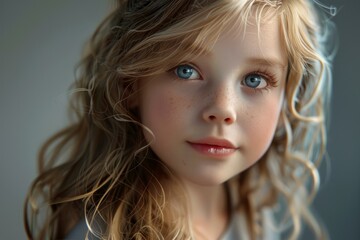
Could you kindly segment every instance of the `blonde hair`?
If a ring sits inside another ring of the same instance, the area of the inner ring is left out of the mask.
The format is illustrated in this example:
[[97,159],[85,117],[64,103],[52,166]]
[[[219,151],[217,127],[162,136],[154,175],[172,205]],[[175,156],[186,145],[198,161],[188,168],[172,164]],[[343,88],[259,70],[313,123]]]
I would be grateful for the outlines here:
[[[72,112],[76,118],[73,123],[50,138],[43,146],[39,154],[39,175],[32,184],[25,205],[25,224],[28,237],[32,239],[64,238],[80,219],[85,218],[90,232],[102,239],[192,239],[192,235],[186,213],[185,198],[180,198],[176,209],[166,199],[167,194],[185,195],[180,188],[173,188],[174,193],[165,193],[161,182],[168,181],[177,181],[151,150],[143,135],[143,131],[150,131],[140,121],[137,110],[131,103],[133,96],[137,94],[135,86],[138,80],[170,69],[183,61],[212,47],[222,30],[236,20],[241,26],[247,23],[249,15],[255,13],[259,26],[262,18],[276,16],[281,19],[281,28],[288,55],[289,64],[285,98],[280,122],[269,150],[256,164],[228,183],[237,186],[239,198],[237,209],[244,213],[250,238],[256,239],[262,236],[262,227],[265,221],[261,216],[262,209],[269,208],[286,210],[278,224],[279,232],[290,231],[288,239],[296,239],[300,234],[304,221],[313,229],[318,239],[326,238],[325,231],[309,207],[319,185],[318,167],[325,152],[326,138],[326,116],[331,84],[330,62],[325,47],[321,18],[310,1],[286,0],[256,0],[240,1],[232,0],[130,1],[118,0],[114,9],[96,30],[86,47],[85,54],[79,65],[77,78],[73,87]],[[287,229],[285,221],[290,223]]]

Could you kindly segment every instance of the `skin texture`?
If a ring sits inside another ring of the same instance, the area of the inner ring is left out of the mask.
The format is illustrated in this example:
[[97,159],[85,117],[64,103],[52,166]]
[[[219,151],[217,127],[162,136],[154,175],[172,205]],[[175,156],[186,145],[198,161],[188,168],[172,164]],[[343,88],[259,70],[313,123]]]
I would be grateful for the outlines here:
[[[195,229],[198,225],[198,235],[208,235],[212,238],[218,238],[226,225],[226,201],[222,183],[237,175],[258,161],[268,148],[271,142],[277,125],[284,96],[287,68],[287,57],[280,33],[279,20],[275,18],[261,25],[260,36],[256,24],[248,24],[245,33],[241,30],[235,31],[225,29],[211,51],[195,59],[188,59],[186,69],[193,67],[193,73],[190,79],[184,79],[180,77],[176,68],[144,80],[140,84],[139,106],[142,123],[150,128],[154,135],[144,132],[146,138],[151,144],[151,148],[160,158],[183,182],[188,191]],[[214,146],[200,145],[201,152],[192,143],[207,142],[208,138],[227,140],[233,145],[234,149],[225,149]],[[262,79],[260,85],[255,89],[248,86],[245,80],[249,78],[249,74]],[[224,150],[231,153],[223,154]],[[208,230],[202,232],[201,228]],[[208,219],[218,219],[213,221]]]

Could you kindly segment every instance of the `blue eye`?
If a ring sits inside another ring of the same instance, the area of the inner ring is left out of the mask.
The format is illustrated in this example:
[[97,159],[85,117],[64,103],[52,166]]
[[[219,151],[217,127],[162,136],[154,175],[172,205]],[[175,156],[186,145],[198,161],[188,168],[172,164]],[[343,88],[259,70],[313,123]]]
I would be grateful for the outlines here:
[[179,78],[184,79],[199,79],[200,77],[200,75],[192,66],[188,65],[180,65],[175,69],[175,73]]
[[250,88],[265,88],[267,86],[267,82],[264,78],[264,77],[258,74],[250,74],[246,76],[243,82],[244,85]]

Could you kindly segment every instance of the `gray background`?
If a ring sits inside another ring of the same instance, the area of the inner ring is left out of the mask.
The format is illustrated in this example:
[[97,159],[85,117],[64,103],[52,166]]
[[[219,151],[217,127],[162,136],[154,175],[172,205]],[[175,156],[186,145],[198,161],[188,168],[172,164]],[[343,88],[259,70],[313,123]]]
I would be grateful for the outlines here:
[[[23,201],[31,180],[35,177],[36,155],[40,144],[52,133],[66,123],[66,107],[68,86],[72,83],[74,66],[79,59],[83,44],[110,7],[109,1],[91,0],[84,1],[66,0],[59,1],[51,0],[1,0],[0,5],[0,162],[0,239],[25,239],[22,216]],[[323,164],[321,168],[323,184],[315,201],[317,211],[327,225],[332,239],[360,239],[360,173],[360,113],[359,109],[360,101],[360,45],[360,0],[323,0],[324,3],[337,5],[341,10],[334,19],[337,25],[340,41],[339,49],[334,68],[333,107],[328,147],[330,159],[329,165]]]

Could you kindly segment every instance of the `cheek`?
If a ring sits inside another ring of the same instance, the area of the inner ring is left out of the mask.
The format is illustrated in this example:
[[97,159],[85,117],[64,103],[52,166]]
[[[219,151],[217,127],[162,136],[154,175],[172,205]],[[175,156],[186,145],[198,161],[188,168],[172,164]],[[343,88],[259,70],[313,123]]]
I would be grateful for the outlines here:
[[248,110],[245,131],[246,131],[248,148],[252,156],[253,154],[253,159],[259,159],[266,151],[270,145],[272,141],[276,127],[277,127],[280,112],[283,100],[282,96],[267,99],[267,101],[260,105],[249,107]]
[[174,103],[173,98],[169,96],[166,94],[157,94],[152,97],[147,99],[145,104],[146,108],[144,116],[146,119],[147,117],[150,122],[150,123],[155,124],[161,122],[171,122],[172,116],[176,107]]
[[172,112],[174,108],[173,104],[172,99],[164,94],[155,94],[151,96],[144,94],[143,100],[141,104],[141,119],[143,124],[148,127],[153,131],[157,129],[157,126],[162,124],[165,122],[171,122],[171,118]]
[[187,116],[186,110],[189,103],[183,98],[179,97],[177,93],[167,88],[157,87],[151,88],[143,92],[140,105],[141,120],[143,124],[152,130],[157,139],[161,138],[167,134],[165,133],[172,129],[176,129],[179,122],[181,123],[185,116]]

